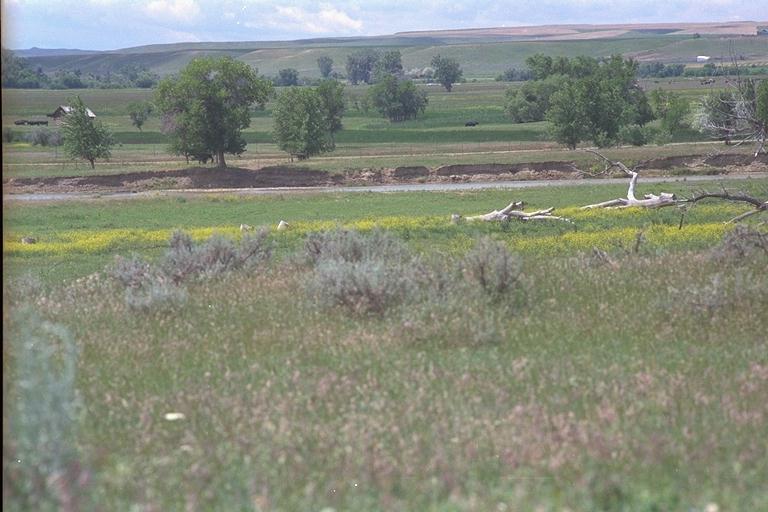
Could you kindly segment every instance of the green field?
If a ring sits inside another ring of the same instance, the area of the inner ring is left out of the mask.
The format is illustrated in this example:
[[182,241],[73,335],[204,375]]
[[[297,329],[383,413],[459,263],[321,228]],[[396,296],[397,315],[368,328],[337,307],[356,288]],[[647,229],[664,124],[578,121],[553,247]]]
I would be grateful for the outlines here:
[[[336,135],[337,147],[334,152],[303,162],[305,166],[332,171],[417,165],[437,166],[454,163],[512,162],[586,158],[558,150],[548,135],[546,122],[516,124],[509,122],[503,111],[505,90],[520,85],[499,82],[458,83],[450,94],[438,86],[420,86],[428,91],[429,101],[426,113],[418,119],[392,124],[371,111],[365,112],[359,106],[368,86],[346,86],[347,108],[343,121],[344,129]],[[160,121],[157,116],[150,118],[141,132],[132,126],[127,111],[130,102],[152,99],[152,91],[136,89],[97,90],[88,89],[67,91],[3,90],[3,129],[22,135],[35,129],[27,126],[19,127],[13,124],[16,119],[43,119],[60,104],[66,104],[74,94],[79,94],[113,133],[118,143],[113,149],[111,160],[97,163],[97,173],[172,169],[186,166],[184,159],[166,153],[166,136],[160,132]],[[42,148],[23,143],[3,143],[3,177],[88,174],[92,172],[87,165],[67,159],[59,148]],[[259,167],[290,162],[288,156],[277,149],[272,136],[272,101],[261,111],[255,111],[250,126],[243,134],[249,145],[242,157],[230,159],[234,166]],[[640,149],[641,158],[712,151],[694,143],[708,141],[707,136],[691,129],[676,133],[675,143],[693,143],[689,146],[648,147]],[[643,86],[648,89],[659,87],[673,89],[694,101],[710,90],[697,80],[676,79],[672,81],[644,81]],[[547,150],[542,153],[498,156],[498,152],[515,152],[521,150]],[[626,147],[621,154],[630,160],[639,150]],[[480,125],[469,128],[463,125],[468,120],[477,120]]]
[[[699,203],[682,217],[680,209],[581,211],[577,206],[625,194],[625,186],[590,186],[451,193],[346,194],[187,198],[4,205],[4,504],[11,510],[57,510],[65,500],[77,509],[244,510],[421,510],[444,511],[531,510],[760,510],[768,507],[766,431],[768,382],[767,253],[749,242],[762,219],[753,217],[753,230],[736,235],[724,222],[747,209],[737,204]],[[136,306],[130,291],[102,271],[116,256],[134,253],[161,264],[171,230],[187,230],[200,244],[213,232],[240,239],[239,223],[268,227],[273,257],[253,268],[185,281],[182,289]],[[484,213],[513,199],[526,200],[529,209],[551,207],[574,222],[450,224],[450,213]],[[309,236],[339,226],[360,234],[362,260],[345,259],[356,253],[342,235],[304,246]],[[666,190],[684,194],[719,183],[641,186],[640,192]],[[767,179],[724,183],[729,188],[765,196]],[[37,244],[18,244],[20,236],[36,236]],[[288,231],[274,230],[280,218],[290,223]]]

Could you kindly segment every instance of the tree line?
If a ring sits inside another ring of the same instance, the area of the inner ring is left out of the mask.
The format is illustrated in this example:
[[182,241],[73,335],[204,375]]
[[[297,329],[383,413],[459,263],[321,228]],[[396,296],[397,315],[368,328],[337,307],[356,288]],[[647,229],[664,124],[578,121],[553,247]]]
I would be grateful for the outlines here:
[[12,51],[2,48],[2,87],[7,88],[38,89],[77,89],[94,88],[105,89],[128,88],[152,88],[159,82],[160,76],[144,67],[131,64],[124,65],[117,69],[100,73],[83,73],[80,69],[68,70],[57,70],[51,73],[44,72],[42,68],[32,69],[27,60],[14,55]]
[[[587,57],[565,58],[534,55],[526,62],[535,79],[507,92],[505,109],[514,122],[548,121],[553,138],[571,149],[585,141],[600,147],[622,143],[643,144],[649,141],[648,122],[660,118],[658,131],[667,135],[691,125],[728,141],[738,136],[748,137],[764,145],[768,120],[768,80],[739,79],[736,90],[714,92],[705,98],[692,115],[690,101],[670,91],[656,90],[647,95],[636,81],[638,63],[617,55],[600,60]],[[195,59],[177,75],[166,78],[158,85],[153,103],[134,104],[129,108],[132,121],[139,129],[149,115],[157,110],[162,120],[162,130],[171,139],[170,152],[201,162],[216,161],[221,168],[226,166],[225,154],[242,154],[247,146],[241,131],[249,126],[254,108],[262,108],[275,93],[274,84],[246,64],[228,57],[217,59],[208,57]],[[345,106],[343,82],[329,78],[312,87],[287,87],[278,95],[273,112],[275,138],[280,148],[299,160],[335,149],[335,133],[343,128]],[[400,74],[399,55],[393,52],[384,62],[367,93],[367,98],[373,107],[392,122],[400,122],[421,115],[428,104],[426,92]],[[111,139],[98,121],[69,122],[76,117],[70,113],[65,123],[65,148],[69,154],[90,161],[108,155]],[[86,142],[75,147],[79,132],[87,133]],[[78,116],[87,117],[78,98],[75,111]],[[439,68],[441,58],[437,55],[432,62]],[[95,151],[85,151],[84,146],[96,147]],[[461,70],[454,61],[449,68]]]

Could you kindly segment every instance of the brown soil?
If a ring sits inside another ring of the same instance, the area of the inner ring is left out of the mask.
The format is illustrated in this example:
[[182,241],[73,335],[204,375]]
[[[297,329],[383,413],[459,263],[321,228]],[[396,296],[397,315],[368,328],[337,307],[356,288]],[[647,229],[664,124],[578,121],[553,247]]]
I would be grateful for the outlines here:
[[[479,181],[494,181],[577,178],[586,175],[575,162],[553,161],[510,164],[469,164],[447,165],[432,169],[422,166],[410,166],[391,169],[367,169],[348,171],[342,174],[287,166],[274,166],[257,169],[231,168],[224,170],[199,167],[179,170],[136,172],[120,174],[66,177],[13,178],[2,181],[4,193],[50,193],[135,191],[169,189],[216,189],[294,187],[307,187],[409,183]],[[651,159],[638,166],[646,174],[682,173],[691,174],[715,174],[737,172],[768,172],[768,156],[762,155],[756,159],[750,155],[738,154],[724,154],[713,156],[691,155]]]

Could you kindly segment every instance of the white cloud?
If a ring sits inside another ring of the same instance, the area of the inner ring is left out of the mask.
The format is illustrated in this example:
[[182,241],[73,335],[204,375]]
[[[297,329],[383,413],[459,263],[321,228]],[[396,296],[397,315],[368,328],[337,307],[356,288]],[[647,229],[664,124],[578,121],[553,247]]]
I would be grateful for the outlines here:
[[146,5],[144,11],[147,15],[158,18],[159,22],[168,21],[176,21],[182,23],[191,23],[197,20],[201,11],[199,6],[195,0],[153,0]]
[[267,19],[267,24],[276,28],[304,31],[313,34],[331,34],[338,33],[345,34],[361,32],[364,23],[360,20],[350,17],[347,13],[328,4],[321,4],[319,10],[311,11],[298,7],[275,6],[275,15]]

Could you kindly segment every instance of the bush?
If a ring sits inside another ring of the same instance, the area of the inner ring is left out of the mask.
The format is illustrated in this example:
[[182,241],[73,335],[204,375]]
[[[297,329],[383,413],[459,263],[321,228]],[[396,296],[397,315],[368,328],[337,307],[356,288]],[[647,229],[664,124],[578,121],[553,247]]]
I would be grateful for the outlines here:
[[117,257],[114,264],[108,269],[107,273],[121,284],[125,289],[124,299],[129,308],[137,310],[147,311],[168,310],[185,303],[187,299],[186,291],[175,283],[172,278],[136,255],[129,258]]
[[3,129],[2,141],[5,143],[12,143],[18,140],[18,135],[12,128],[7,127]]
[[732,262],[737,263],[745,259],[762,256],[768,256],[768,233],[760,231],[746,225],[739,224],[732,230],[726,232],[719,246],[713,250],[715,259],[725,262]]
[[389,261],[408,259],[411,255],[408,250],[400,240],[383,231],[374,230],[370,235],[366,236],[356,231],[338,229],[336,230],[310,234],[305,241],[304,248],[307,259],[312,265],[316,265],[323,260],[336,260],[350,262],[357,262],[372,259],[381,259]]
[[146,311],[171,309],[186,302],[188,295],[186,290],[181,286],[184,281],[191,279],[203,279],[237,270],[250,269],[266,261],[271,256],[271,248],[266,242],[267,233],[264,229],[256,234],[244,236],[239,245],[229,239],[215,235],[202,244],[196,245],[188,234],[178,231],[173,233],[170,242],[170,249],[157,267],[137,256],[126,258],[118,256],[114,264],[106,272],[125,288],[125,301],[129,308]]
[[9,280],[7,287],[7,297],[10,303],[18,303],[31,302],[41,295],[44,288],[42,281],[34,274],[27,272]]
[[149,280],[140,287],[130,288],[126,288],[124,298],[127,306],[132,309],[148,312],[153,311],[163,311],[172,310],[186,303],[188,296],[186,289],[170,281],[162,275],[156,275],[153,279]]
[[51,146],[59,146],[62,144],[63,140],[60,132],[43,127],[44,128],[37,128],[26,135],[27,141],[34,145],[44,146],[42,147]]
[[11,460],[13,464],[3,468],[4,492],[3,503],[22,510],[80,510],[78,500],[84,480],[78,463],[75,432],[81,408],[76,389],[76,375],[78,359],[77,348],[69,332],[62,326],[47,322],[32,310],[26,308],[14,313],[12,324],[14,332],[12,350],[14,377],[7,380],[13,388],[9,389],[10,402],[8,420],[11,432],[7,446],[4,440],[4,461]]
[[316,267],[309,285],[311,294],[319,304],[327,306],[343,306],[356,313],[382,313],[391,306],[401,303],[411,295],[417,285],[409,276],[409,272],[405,266],[389,263],[379,258],[353,262],[340,260],[324,260]]
[[355,231],[337,230],[323,233],[315,233],[308,236],[305,242],[305,257],[315,268],[307,289],[317,303],[328,306],[342,306],[358,313],[382,313],[391,306],[413,298],[427,274],[420,272],[421,265],[400,240],[384,232],[376,231],[367,236]]
[[634,145],[635,146],[643,146],[649,142],[648,133],[642,126],[636,125],[625,125],[627,126],[622,126],[619,132],[619,138],[621,143]]
[[504,244],[486,237],[480,240],[475,246],[465,257],[462,263],[462,269],[465,276],[468,281],[477,285],[486,294],[494,300],[498,300],[510,294],[521,287],[522,281],[521,265],[519,259],[514,256]]
[[267,230],[262,230],[255,234],[244,236],[238,246],[232,240],[219,235],[214,235],[201,245],[195,245],[188,234],[178,231],[172,234],[169,250],[166,254],[161,266],[163,272],[175,282],[179,283],[190,278],[207,278],[224,273],[242,269],[249,269],[269,259],[271,255],[271,248],[267,243]]
[[138,288],[144,286],[147,282],[151,281],[155,272],[150,264],[137,255],[133,255],[129,258],[125,258],[121,256],[116,256],[115,261],[112,266],[108,267],[107,274],[114,279],[127,288]]

